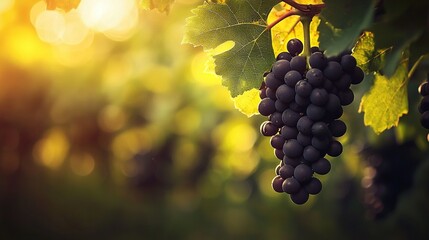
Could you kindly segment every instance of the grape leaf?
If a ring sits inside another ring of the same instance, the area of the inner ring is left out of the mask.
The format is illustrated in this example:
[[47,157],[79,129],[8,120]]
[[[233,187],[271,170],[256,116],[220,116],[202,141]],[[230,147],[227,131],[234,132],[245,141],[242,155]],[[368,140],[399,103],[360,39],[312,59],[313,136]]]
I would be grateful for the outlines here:
[[61,9],[67,12],[74,8],[77,8],[80,3],[80,0],[45,0],[47,5],[47,9],[50,10]]
[[364,29],[366,29],[372,21],[375,7],[375,1],[369,0],[362,0],[358,1],[352,0],[325,0],[325,7],[320,14],[321,22],[318,28],[320,33],[319,40],[321,49],[326,50],[326,55],[330,56],[339,54],[346,49],[351,49],[355,43],[356,40]]
[[383,61],[383,57],[390,49],[386,49],[376,50],[375,46],[374,37],[374,33],[366,31],[361,35],[353,49],[352,55],[356,58],[357,64],[363,71],[367,74],[380,70],[382,61]]
[[369,92],[363,96],[359,108],[359,112],[364,112],[364,122],[365,126],[369,126],[373,129],[375,133],[379,134],[385,130],[398,125],[400,116],[408,113],[407,85],[408,81],[408,62],[404,61],[397,69],[395,73],[391,78],[378,74],[375,77],[375,81],[373,86]]
[[230,50],[221,54],[214,56],[216,66],[215,73],[222,76],[223,85],[227,87],[233,97],[253,88],[259,88],[262,81],[262,75],[265,71],[269,70],[274,59],[274,54],[271,45],[271,39],[269,31],[266,28],[267,24],[266,19],[271,8],[277,4],[279,0],[225,0],[224,4],[205,3],[192,11],[194,15],[188,18],[186,22],[185,33],[183,39],[183,43],[189,43],[195,46],[202,46],[206,50],[210,50],[227,41],[234,41],[234,47]]
[[[271,29],[272,44],[275,57],[281,52],[286,51],[286,45],[289,40],[293,38],[297,38],[303,41],[304,39],[303,29],[302,25],[299,21],[299,16],[290,16],[285,20],[280,22]],[[272,22],[293,8],[291,6],[284,3],[280,3],[274,7],[268,16],[268,22]],[[310,25],[310,42],[311,46],[318,46],[319,44],[318,40],[319,34],[317,30],[320,20],[317,16],[314,16]],[[299,1],[295,1],[304,4],[319,4],[323,2],[320,0],[303,0]]]
[[260,101],[259,90],[257,89],[252,89],[250,90],[244,92],[244,93],[233,98],[235,108],[247,116],[250,117],[256,114],[258,114],[258,106]]
[[141,0],[141,4],[140,5],[145,9],[157,9],[162,12],[169,12],[170,8],[174,1],[175,0]]

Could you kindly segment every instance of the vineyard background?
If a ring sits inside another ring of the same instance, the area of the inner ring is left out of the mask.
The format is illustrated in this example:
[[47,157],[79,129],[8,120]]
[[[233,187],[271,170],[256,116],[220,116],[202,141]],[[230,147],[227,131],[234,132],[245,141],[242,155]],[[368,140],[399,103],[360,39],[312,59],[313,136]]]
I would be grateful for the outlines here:
[[[321,193],[303,206],[296,206],[283,194],[277,194],[270,187],[277,163],[267,138],[259,137],[259,124],[265,119],[260,116],[248,117],[238,111],[218,76],[205,72],[208,56],[201,48],[181,44],[184,32],[185,19],[191,15],[190,10],[202,3],[197,0],[176,0],[168,14],[153,10],[140,10],[140,19],[133,35],[124,41],[114,41],[99,33],[94,35],[92,44],[81,46],[51,45],[40,40],[30,20],[30,11],[36,1],[13,1],[9,9],[6,3],[0,11],[0,160],[0,239],[168,239],[331,239],[423,239],[429,235],[428,213],[429,179],[428,149],[425,130],[419,125],[417,81],[410,82],[408,87],[409,113],[401,118],[400,126],[377,135],[363,124],[363,114],[358,113],[359,100],[345,108],[344,120],[350,129],[341,140],[344,144],[344,154],[332,160],[332,172],[321,178],[324,187]],[[368,182],[373,172],[367,166],[367,159],[382,159],[393,164],[386,166],[398,170],[385,178],[399,190],[404,181],[411,180],[413,185],[400,195],[395,210],[376,218],[366,203],[373,201],[368,193]],[[371,87],[370,81],[354,89],[358,100]]]

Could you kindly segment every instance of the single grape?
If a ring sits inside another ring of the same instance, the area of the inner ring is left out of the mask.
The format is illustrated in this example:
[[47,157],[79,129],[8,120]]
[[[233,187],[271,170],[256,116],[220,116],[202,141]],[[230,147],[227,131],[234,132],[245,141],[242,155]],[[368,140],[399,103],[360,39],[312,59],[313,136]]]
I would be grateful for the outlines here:
[[285,165],[289,165],[295,168],[297,166],[300,164],[301,164],[301,162],[300,158],[290,158],[286,156],[285,155],[282,161],[283,164]]
[[283,84],[284,85],[279,86],[276,91],[276,98],[285,103],[289,103],[293,101],[295,96],[295,92],[294,89],[288,86]]
[[420,113],[423,113],[429,110],[429,96],[426,96],[422,98],[419,104],[418,109]]
[[338,91],[336,87],[332,82],[332,81],[328,79],[324,79],[324,81],[323,88],[330,93]]
[[325,105],[328,101],[329,99],[329,95],[327,91],[325,89],[321,88],[314,88],[310,96],[310,99],[311,103],[316,105],[321,106]]
[[352,84],[356,85],[357,84],[361,83],[363,80],[365,75],[362,69],[358,67],[355,67],[354,71],[351,74],[352,80]]
[[285,74],[284,80],[285,84],[290,87],[295,88],[296,83],[303,78],[301,74],[297,71],[296,70],[292,70]]
[[282,149],[285,142],[285,140],[282,136],[278,135],[275,135],[271,137],[270,142],[271,146],[276,149]]
[[287,49],[289,53],[293,56],[296,56],[300,54],[303,50],[303,45],[302,43],[299,39],[295,38],[290,40],[289,40],[287,44]]
[[283,191],[290,194],[298,192],[301,188],[301,185],[295,178],[291,177],[286,179],[282,182],[282,191]]
[[335,81],[339,79],[343,73],[342,67],[341,66],[338,62],[334,61],[329,61],[327,65],[323,71],[324,76],[333,81]]
[[285,157],[284,156],[283,150],[279,149],[274,149],[274,155],[277,159],[281,160]]
[[309,119],[313,120],[314,121],[318,121],[322,120],[325,116],[326,110],[325,112],[325,108],[312,104],[310,104],[307,108],[306,113]]
[[319,52],[315,52],[313,53],[312,53],[309,59],[309,63],[312,68],[316,68],[322,70],[326,67],[327,63],[327,59],[325,55],[323,53]]
[[331,133],[334,137],[339,137],[343,136],[346,132],[347,128],[345,123],[341,120],[335,120],[329,124],[329,129]]
[[269,121],[266,121],[262,123],[260,127],[260,131],[263,136],[271,136],[275,135],[278,131],[278,128],[275,126]]
[[295,179],[299,181],[300,183],[304,183],[310,180],[313,175],[313,171],[309,165],[302,163],[295,167],[293,175]]
[[341,117],[342,113],[342,108],[340,100],[338,96],[334,94],[329,94],[328,99],[328,101],[325,106],[327,112],[333,115],[334,116],[333,119]]
[[341,57],[341,65],[343,70],[347,72],[353,72],[355,67],[357,63],[355,58],[353,56],[349,55],[345,55]]
[[303,97],[299,95],[295,95],[295,99],[294,99],[295,101],[299,106],[306,107],[311,103],[310,99],[307,97]]
[[292,70],[295,70],[299,72],[300,73],[304,73],[306,69],[306,58],[302,56],[294,56],[290,62],[290,66]]
[[309,145],[305,147],[303,151],[303,157],[306,162],[311,163],[317,161],[321,156],[321,155],[320,151],[316,149],[316,148],[311,145]]
[[279,176],[275,176],[272,181],[272,186],[273,190],[279,193],[280,193],[284,192],[282,188],[282,185],[284,181],[284,179],[283,179]]
[[321,138],[317,137],[313,137],[311,143],[312,146],[321,152],[325,152],[328,148],[330,144],[331,140],[331,138],[329,137],[325,137]]
[[274,74],[275,78],[280,79],[280,80],[284,79],[285,74],[291,70],[290,62],[286,60],[279,60],[274,63],[272,67],[272,73]]
[[301,80],[297,82],[295,86],[295,90],[296,94],[302,97],[309,97],[313,89],[313,88],[309,82],[305,80]]
[[322,87],[324,83],[324,75],[322,71],[316,68],[311,68],[313,69],[308,70],[306,74],[306,78],[307,78],[309,83],[310,83],[312,87]]
[[312,127],[314,122],[306,116],[302,116],[298,121],[297,123],[297,127],[298,131],[304,134],[309,135],[312,133]]
[[276,100],[275,103],[275,108],[277,112],[282,112],[288,108],[288,104],[283,102],[284,101],[278,100]]
[[[421,84],[420,85],[418,88],[418,92],[423,96],[428,96],[429,94],[429,83],[427,82],[425,82]],[[296,92],[296,89],[295,90]]]
[[273,113],[269,116],[268,120],[271,121],[272,124],[278,128],[280,128],[284,126],[282,119],[282,114],[279,112],[275,112]]
[[276,100],[277,100],[276,94],[276,90],[271,88],[266,87],[268,88],[266,88],[266,93],[267,97],[275,101]]
[[291,54],[288,52],[283,52],[279,53],[276,59],[276,61],[281,60],[285,60],[290,61],[292,58]]
[[311,166],[314,172],[318,174],[323,175],[329,173],[330,169],[331,169],[331,165],[329,161],[325,158],[319,158],[318,160],[313,163],[312,164]]
[[427,129],[429,129],[429,111],[425,111],[421,116],[420,118],[420,122],[423,127]]
[[293,165],[286,165],[288,164],[281,166],[279,170],[279,175],[284,179],[285,179],[289,178],[293,176],[295,167],[291,166]]
[[296,139],[296,138],[298,134],[298,129],[294,127],[284,126],[283,126],[280,131],[281,136],[285,139]]
[[263,98],[265,99],[262,99],[258,106],[258,110],[261,115],[266,116],[267,116],[275,112],[276,111],[275,107],[275,103],[272,99],[268,98]]
[[313,177],[308,183],[304,185],[304,189],[310,194],[315,195],[321,192],[322,188],[322,184],[318,178]]
[[301,117],[299,113],[296,112],[291,110],[292,109],[286,109],[282,114],[282,120],[284,124],[285,125],[291,127],[295,127],[297,123],[300,118]]
[[280,81],[278,78],[276,78],[273,72],[271,72],[266,76],[265,81],[266,86],[273,89],[277,89],[279,86],[283,84],[282,77]]
[[348,74],[343,74],[340,78],[340,79],[334,82],[335,87],[339,90],[345,90],[350,88],[352,80],[351,76]]
[[308,194],[304,188],[301,188],[298,192],[294,193],[293,192],[290,196],[292,201],[296,204],[301,205],[307,202],[309,198],[309,192]]
[[303,147],[307,146],[311,144],[311,136],[306,135],[300,132],[299,132],[296,139],[297,139],[298,143],[300,143]]
[[322,122],[316,122],[312,125],[311,129],[311,133],[315,136],[318,137],[328,137],[330,136],[330,132],[328,127],[326,123]]
[[320,52],[322,51],[318,48],[320,47],[314,46],[310,48],[310,53]]
[[340,100],[341,105],[345,106],[350,104],[352,103],[354,99],[354,95],[352,90],[351,89],[347,89],[343,91],[340,91],[338,95]]
[[282,165],[283,162],[279,162],[281,163],[277,165],[275,169],[275,173],[276,175],[280,175],[280,168],[285,164]]
[[339,142],[335,140],[331,142],[329,148],[327,149],[327,153],[329,156],[336,157],[340,155],[342,153],[343,149],[342,144]]
[[296,139],[289,139],[291,140],[287,140],[283,146],[283,152],[285,156],[292,158],[296,158],[301,156],[303,152],[303,148]]
[[289,109],[295,112],[300,113],[300,115],[304,115],[302,114],[306,111],[306,107],[302,106],[298,104],[294,101],[289,104]]

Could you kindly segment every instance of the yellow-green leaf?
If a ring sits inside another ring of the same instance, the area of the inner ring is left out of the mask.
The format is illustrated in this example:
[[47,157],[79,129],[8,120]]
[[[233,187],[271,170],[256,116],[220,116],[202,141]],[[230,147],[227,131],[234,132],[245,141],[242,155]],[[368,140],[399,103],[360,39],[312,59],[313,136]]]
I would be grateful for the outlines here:
[[237,96],[233,99],[235,107],[241,112],[247,116],[250,117],[256,114],[258,114],[258,107],[260,100],[259,94],[259,90],[257,89],[253,89],[246,91],[242,94]]
[[[286,51],[286,45],[289,40],[293,38],[297,38],[303,41],[304,39],[303,29],[302,25],[299,21],[299,16],[291,16],[286,19],[280,22],[271,29],[272,45],[274,51],[274,55],[277,56],[281,52]],[[284,3],[279,3],[272,9],[267,20],[269,24],[287,12],[292,10],[291,6]],[[311,46],[319,46],[318,40],[319,34],[317,30],[320,20],[316,15],[312,21],[310,27],[310,40]],[[303,4],[319,4],[323,2],[320,0],[300,0],[299,2]]]
[[364,95],[360,103],[359,112],[364,112],[364,124],[371,127],[378,135],[385,130],[398,125],[401,116],[408,113],[408,107],[407,90],[406,88],[408,79],[407,60],[399,66],[394,75],[390,78],[377,74],[375,77],[375,82],[369,93]]
[[143,9],[157,9],[162,12],[169,12],[170,8],[174,1],[175,0],[142,0],[141,3],[141,7],[142,5]]

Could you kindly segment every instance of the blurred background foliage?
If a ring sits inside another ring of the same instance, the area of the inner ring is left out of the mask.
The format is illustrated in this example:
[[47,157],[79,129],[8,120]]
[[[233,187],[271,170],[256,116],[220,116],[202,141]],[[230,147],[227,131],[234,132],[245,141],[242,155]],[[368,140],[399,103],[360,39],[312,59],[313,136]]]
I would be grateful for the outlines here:
[[[268,139],[259,136],[259,125],[264,119],[260,115],[249,118],[237,111],[219,77],[205,71],[210,57],[200,49],[181,44],[185,18],[191,14],[190,10],[203,2],[199,0],[176,0],[168,13],[144,10],[136,6],[138,19],[129,32],[123,36],[89,30],[79,43],[50,42],[43,36],[43,26],[32,20],[31,13],[38,1],[3,0],[0,4],[0,132],[0,239],[311,239],[423,239],[429,236],[429,164],[427,160],[428,147],[421,130],[415,108],[418,101],[416,93],[410,93],[410,113],[402,119],[400,127],[377,136],[363,125],[362,116],[357,113],[358,101],[347,108],[343,118],[349,126],[348,134],[340,139],[346,148],[341,157],[332,159],[332,171],[321,179],[325,189],[303,206],[294,205],[286,195],[275,193],[271,188],[271,180],[275,174],[274,168],[278,164]],[[368,83],[355,89],[357,100],[372,84]],[[381,188],[374,188],[376,179],[386,183]],[[381,202],[377,197],[380,191],[384,194]]]

